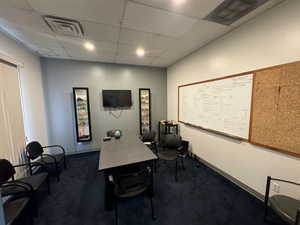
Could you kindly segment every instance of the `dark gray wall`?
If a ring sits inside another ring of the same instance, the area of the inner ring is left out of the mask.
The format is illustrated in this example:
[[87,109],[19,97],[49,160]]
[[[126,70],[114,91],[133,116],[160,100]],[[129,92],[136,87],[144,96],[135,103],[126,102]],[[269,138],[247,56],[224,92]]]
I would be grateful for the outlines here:
[[[167,107],[166,101],[167,97],[166,78],[166,70],[158,68],[111,64],[66,60],[48,59],[42,58],[43,81],[46,101],[49,136],[49,140],[50,144],[60,144],[66,147],[68,153],[73,153],[99,149],[101,141],[107,130],[118,128],[122,130],[125,136],[130,134],[139,135],[139,109],[138,92],[139,88],[150,88],[152,101],[152,128],[157,129],[158,120],[165,119],[167,115],[166,111]],[[76,135],[73,100],[72,91],[72,87],[89,87],[91,119],[93,141],[89,143],[76,144]],[[116,118],[108,111],[102,107],[102,89],[128,89],[132,90],[132,97],[133,105],[130,109],[113,111],[116,116],[120,116],[120,118]]]

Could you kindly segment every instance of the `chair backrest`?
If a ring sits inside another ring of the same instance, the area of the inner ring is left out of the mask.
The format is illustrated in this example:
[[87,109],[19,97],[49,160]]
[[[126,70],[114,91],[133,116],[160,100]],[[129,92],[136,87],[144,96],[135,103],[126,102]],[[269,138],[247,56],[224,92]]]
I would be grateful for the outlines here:
[[184,155],[185,154],[188,152],[189,148],[189,142],[188,141],[182,140],[182,147],[181,151]]
[[142,141],[145,142],[153,142],[155,141],[155,137],[156,135],[155,131],[147,131],[149,130],[145,131],[144,132],[142,136]]
[[142,169],[138,171],[133,172],[128,174],[121,174],[123,173],[118,174],[115,176],[117,185],[118,191],[123,194],[127,193],[133,190],[137,192],[139,188],[145,188],[145,186],[149,185],[149,176],[151,172],[151,169],[147,167],[146,169]]
[[13,166],[8,160],[4,159],[0,159],[0,183],[5,182],[9,180],[14,176],[16,172]]
[[182,146],[182,140],[180,136],[179,135],[169,134],[165,136],[164,145],[165,148],[173,149],[177,149]]
[[37,158],[43,154],[43,149],[39,142],[34,141],[27,144],[26,149],[27,157],[31,160],[33,160]]

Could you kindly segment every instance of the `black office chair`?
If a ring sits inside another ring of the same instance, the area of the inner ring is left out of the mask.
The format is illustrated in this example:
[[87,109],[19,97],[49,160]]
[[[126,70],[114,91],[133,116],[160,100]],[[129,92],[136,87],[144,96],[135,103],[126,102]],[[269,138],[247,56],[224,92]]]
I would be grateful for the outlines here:
[[[54,170],[53,169],[53,165],[55,170],[54,174],[57,178],[58,182],[59,180],[60,170],[62,166],[62,164],[65,169],[66,167],[66,158],[65,151],[63,147],[59,145],[43,146],[41,146],[39,142],[34,141],[26,145],[26,155],[29,161],[29,162],[34,161],[34,162],[38,162],[46,166],[49,173]],[[48,148],[56,148],[60,150],[60,153],[54,154],[45,154],[43,150]],[[30,171],[32,175],[32,168],[30,165]]]
[[150,149],[156,153],[157,153],[156,143],[155,140],[156,135],[155,131],[151,131],[147,130],[145,131],[144,131],[141,137],[142,142],[146,144]]
[[184,140],[182,140],[182,145],[179,149],[178,152],[179,150],[179,156],[181,159],[182,165],[182,167],[185,171],[184,161],[184,157],[185,159],[188,153],[189,146],[189,142]]
[[142,169],[138,171],[131,173],[126,174],[122,173],[118,173],[118,172],[112,176],[108,176],[110,181],[114,186],[114,193],[115,213],[116,225],[118,225],[118,201],[121,199],[131,198],[144,193],[147,192],[150,200],[152,216],[153,219],[156,219],[154,214],[153,201],[153,183],[151,178],[152,174],[151,168],[147,167],[146,169]]
[[[18,189],[26,190],[33,192],[37,191],[45,182],[47,183],[48,191],[49,194],[50,192],[50,186],[48,174],[43,164],[41,164],[37,162],[20,164],[21,165],[12,165],[11,162],[5,159],[0,159],[0,185],[3,189],[2,191],[2,195],[7,195],[17,193],[19,193]],[[17,179],[15,179],[15,175],[16,173],[15,168],[22,167],[37,167],[37,166],[41,167],[44,171],[42,171],[39,173],[29,176]],[[5,187],[11,187],[6,189],[5,188]],[[17,188],[12,188],[14,187],[19,187]],[[25,188],[22,187],[24,186]]]
[[300,184],[290,181],[269,177],[268,175],[267,180],[266,190],[265,197],[265,213],[264,217],[265,221],[267,221],[268,211],[269,206],[273,211],[287,223],[291,225],[300,225],[300,201],[296,199],[289,197],[290,196],[280,195],[276,194],[270,197],[269,196],[270,191],[270,187],[272,180],[275,181],[282,182],[294,185],[300,186]]
[[48,174],[46,171],[43,171],[37,174],[25,177],[19,179],[15,179],[15,172],[16,174],[15,168],[20,167],[26,167],[28,168],[38,166],[45,170],[45,168],[45,167],[37,162],[31,163],[27,163],[13,166],[8,160],[4,159],[0,159],[0,187],[2,196],[9,196],[14,199],[22,197],[29,197],[31,201],[32,205],[35,210],[36,214],[38,209],[37,204],[37,200],[36,196],[37,192],[41,187],[45,183],[47,183],[48,193],[50,193],[50,186]]
[[167,134],[164,139],[164,143],[162,147],[158,152],[158,157],[160,160],[173,161],[175,160],[175,180],[177,183],[178,179],[178,162],[179,151],[181,147],[182,149],[182,141],[180,136],[171,134]]

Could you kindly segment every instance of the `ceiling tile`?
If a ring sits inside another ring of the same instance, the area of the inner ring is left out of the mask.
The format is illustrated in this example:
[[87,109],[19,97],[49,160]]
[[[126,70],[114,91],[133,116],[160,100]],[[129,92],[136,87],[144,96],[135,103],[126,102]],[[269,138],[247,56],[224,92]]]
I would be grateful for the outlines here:
[[117,44],[115,44],[107,42],[92,42],[95,46],[95,50],[93,51],[89,51],[85,49],[83,45],[84,41],[85,40],[79,39],[66,37],[62,37],[61,36],[57,37],[58,40],[65,49],[69,56],[74,57],[85,57],[89,58],[94,57],[107,57],[111,58],[115,56],[117,47]]
[[13,8],[8,8],[0,7],[0,24],[9,27],[17,27],[25,29],[29,31],[36,31],[40,32],[51,33],[51,31],[45,23],[42,18],[39,14],[33,11],[22,10]]
[[44,14],[73,19],[90,21],[108,24],[116,25],[120,25],[122,15],[124,6],[124,0],[88,0],[90,1],[82,0],[29,0],[28,1],[34,9]]
[[181,37],[182,39],[193,40],[204,42],[206,43],[224,34],[230,30],[231,28],[228,26],[221,25],[216,23],[214,23],[207,21],[202,20],[200,21],[199,21],[187,32],[183,35]]
[[164,68],[168,67],[169,64],[163,63],[152,63],[151,66],[153,67],[157,67]]
[[201,18],[201,19],[208,15],[213,9],[223,2],[223,0],[181,0],[182,3],[177,3],[181,1],[175,0],[135,0],[135,2],[143,3],[143,4],[154,7],[167,10],[172,12],[176,12],[188,16],[194,17]]
[[62,48],[55,48],[51,47],[53,48],[37,48],[36,51],[37,52],[42,56],[47,57],[68,57],[66,51]]
[[38,46],[41,48],[51,48],[51,47],[55,48],[59,48],[60,46],[59,42],[56,40],[55,36],[52,35],[47,33],[34,32],[30,32],[26,30],[22,29],[10,29],[9,32],[11,35],[20,41],[26,44],[30,44]]
[[119,44],[118,49],[118,55],[131,55],[136,56],[136,51],[137,47],[144,47],[145,51],[145,56],[151,57],[155,57],[160,56],[163,52],[163,50],[158,48],[147,48],[143,46],[133,45],[129,45]]
[[146,57],[140,58],[136,56],[117,56],[115,62],[121,64],[137,65],[150,66],[151,66],[152,62],[154,58],[150,57]]
[[146,46],[150,44],[153,36],[153,34],[147,32],[132,30],[133,29],[122,28],[120,34],[120,38],[119,42],[123,44],[130,44],[140,46]]
[[166,67],[170,65],[171,64],[177,60],[173,58],[169,58],[160,57],[156,58],[152,63],[152,66],[162,67]]
[[159,57],[152,63],[163,63],[170,65],[172,64],[195,51],[197,49],[181,50],[183,49],[178,50],[174,49],[170,49],[166,51]]
[[115,42],[117,42],[118,41],[119,33],[120,28],[115,26],[108,25],[97,23],[89,22],[85,21],[81,21],[84,31],[85,37],[86,39],[98,41]]
[[126,28],[129,28],[142,31],[165,35],[173,37],[177,37],[183,35],[187,31],[191,29],[193,25],[198,21],[188,17],[158,9],[143,5],[132,2],[128,2],[126,7],[125,16],[122,26]]
[[167,49],[170,45],[175,39],[162,35],[145,32],[132,30],[133,29],[122,28],[121,30],[119,43],[124,44],[128,44],[133,45],[136,47],[142,47],[146,49],[159,49],[163,51],[163,50]]
[[70,57],[70,59],[75,60],[85,61],[96,62],[109,63],[113,63],[114,61],[114,57],[83,57],[77,56],[75,57]]
[[166,54],[166,52],[172,52],[172,54],[175,53],[175,55],[178,54],[185,54],[188,52],[190,52],[200,48],[203,45],[201,41],[197,41],[185,39],[177,39],[170,43],[169,48],[163,53]]
[[1,7],[11,7],[15,8],[28,10],[32,10],[32,9],[28,3],[27,0],[0,0]]
[[[231,29],[254,17],[283,0],[272,0],[230,26],[225,26],[202,20],[208,14],[224,0],[183,0],[183,4],[179,5],[174,4],[176,0],[47,0],[0,0],[0,27],[34,51],[45,57],[68,58],[79,60],[106,62],[164,67],[172,64],[183,57],[198,49],[207,43],[223,35]],[[85,32],[85,39],[57,36],[50,30],[40,15],[46,14],[80,20]],[[85,40],[92,41],[97,48],[93,51],[88,51],[82,46]],[[146,52],[145,57],[140,58],[135,55],[136,47],[143,47]],[[124,15],[121,28],[120,29],[121,20]]]

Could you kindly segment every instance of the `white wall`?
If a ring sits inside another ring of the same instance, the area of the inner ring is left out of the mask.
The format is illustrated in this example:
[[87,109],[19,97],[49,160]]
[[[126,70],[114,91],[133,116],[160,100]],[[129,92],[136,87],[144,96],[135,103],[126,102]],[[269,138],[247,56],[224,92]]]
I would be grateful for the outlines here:
[[[151,117],[152,127],[155,131],[159,120],[166,119],[166,93],[166,70],[161,68],[146,67],[103,63],[68,60],[48,59],[42,59],[43,77],[47,107],[48,131],[50,144],[60,144],[64,146],[68,154],[73,154],[96,150],[100,150],[102,140],[108,130],[115,129],[121,129],[124,135],[132,134],[139,135],[139,99],[138,101],[139,88],[151,88]],[[73,98],[72,87],[88,87],[91,116],[92,141],[84,143],[77,143],[76,138]],[[127,89],[132,91],[132,107],[122,110],[113,110],[114,116],[110,114],[111,109],[103,108],[102,103],[102,89]]]
[[[290,0],[266,12],[262,15],[199,50],[168,68],[168,76],[167,80],[168,90],[168,119],[177,120],[177,86],[186,83],[210,79],[257,69],[290,62],[300,60],[300,0]],[[191,141],[193,152],[219,169],[227,173],[258,192],[264,194],[267,175],[289,179],[300,182],[300,160],[296,158],[263,148],[246,143],[240,143],[187,126],[181,125],[181,133],[183,137]]]
[[36,140],[43,144],[48,144],[48,136],[46,126],[46,119],[44,97],[42,82],[42,77],[40,61],[39,57],[33,54],[18,43],[8,37],[0,31],[0,51],[1,55],[5,55],[10,57],[23,64],[24,66],[20,68],[20,72],[21,90],[23,106],[23,112],[25,128],[25,134],[29,141]]

